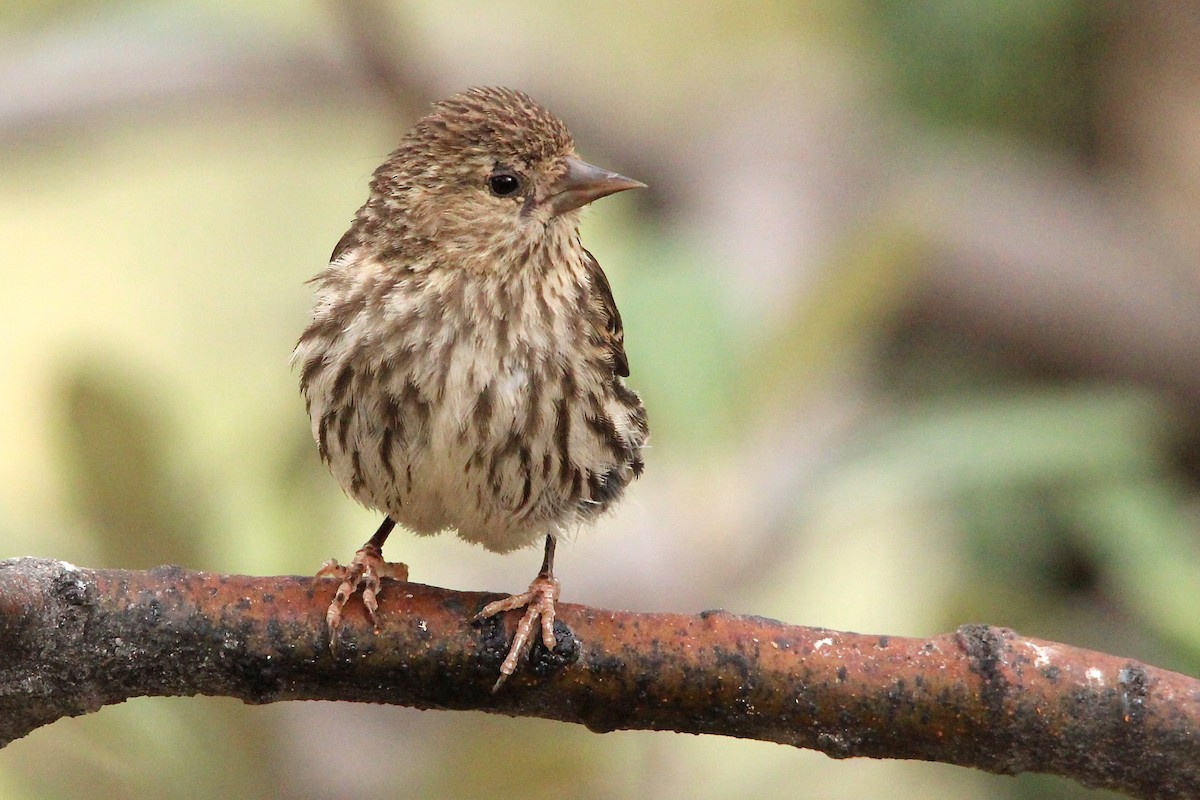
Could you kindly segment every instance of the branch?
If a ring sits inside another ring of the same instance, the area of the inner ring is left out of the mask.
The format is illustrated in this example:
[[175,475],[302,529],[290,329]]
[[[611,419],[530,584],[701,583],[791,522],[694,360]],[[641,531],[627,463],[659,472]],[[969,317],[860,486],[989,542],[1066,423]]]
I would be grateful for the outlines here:
[[148,571],[91,570],[41,558],[0,561],[0,746],[64,716],[80,715],[135,696],[223,695],[254,703],[311,699],[388,703],[424,708],[468,709],[581,723],[592,730],[653,729],[752,738],[816,749],[836,758],[863,756],[941,761],[1000,773],[1047,772],[1146,798],[1200,797],[1200,681],[1126,659],[1020,636],[1010,630],[974,625],[931,639],[873,636],[802,627],[712,610],[695,616],[614,612],[560,603],[555,653],[536,642],[530,658],[497,694],[490,691],[515,624],[514,615],[476,625],[470,618],[493,594],[455,592],[411,583],[386,582],[380,600],[380,632],[372,633],[357,601],[348,607],[336,655],[330,652],[323,617],[335,585],[309,578],[225,576],[164,567]]

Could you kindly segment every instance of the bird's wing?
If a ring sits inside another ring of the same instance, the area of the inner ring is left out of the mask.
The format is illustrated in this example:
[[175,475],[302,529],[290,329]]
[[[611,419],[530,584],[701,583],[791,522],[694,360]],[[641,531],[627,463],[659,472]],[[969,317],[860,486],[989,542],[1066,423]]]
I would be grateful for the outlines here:
[[349,248],[357,243],[357,231],[352,227],[340,239],[332,252],[330,259],[331,263],[335,261]]
[[624,350],[624,334],[622,322],[607,278],[595,257],[585,249],[585,263],[589,274],[592,290],[593,300],[601,312],[596,324],[596,333],[611,357],[615,372],[618,376],[625,377],[629,375],[628,360]]

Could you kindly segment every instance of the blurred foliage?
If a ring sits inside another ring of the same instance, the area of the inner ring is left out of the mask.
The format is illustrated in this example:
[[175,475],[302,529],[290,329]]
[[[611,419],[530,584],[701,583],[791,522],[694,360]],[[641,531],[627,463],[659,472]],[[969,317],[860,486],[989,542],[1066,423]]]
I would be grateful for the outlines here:
[[874,15],[897,94],[904,103],[938,123],[1014,135],[1041,145],[1062,147],[1082,155],[1091,154],[1095,143],[1097,72],[1106,12],[1104,5],[1080,0],[1018,0],[1014,2],[979,2],[975,0],[938,0],[916,3],[899,0],[873,0]]
[[655,457],[686,457],[714,452],[727,445],[738,429],[737,398],[728,392],[728,376],[737,372],[739,355],[746,347],[745,334],[732,323],[721,300],[721,282],[705,258],[659,229],[639,232],[631,224],[625,237],[638,237],[625,247],[606,248],[619,271],[633,273],[613,279],[622,299],[621,310],[630,321],[626,325],[626,347],[631,363],[637,364],[638,375],[655,376],[641,393],[653,417]]
[[[888,420],[886,433],[869,435],[871,464],[891,465],[903,485],[894,491],[924,503],[928,490],[957,515],[969,568],[947,621],[981,619],[1100,650],[1149,652],[1148,661],[1189,674],[1200,674],[1200,625],[1178,611],[1200,602],[1200,562],[1195,493],[1178,473],[1174,448],[1188,432],[1183,413],[1148,390],[1100,383],[1046,386],[999,357],[969,344],[910,332],[884,374],[894,394],[910,412]],[[1105,615],[1126,615],[1119,625]],[[1120,646],[1114,641],[1114,631],[1122,631]]]
[[950,401],[927,401],[863,434],[868,454],[851,460],[845,470],[873,474],[875,503],[885,496],[909,504],[938,504],[955,510],[959,528],[972,534],[962,540],[966,559],[959,577],[958,600],[947,607],[946,626],[979,619],[1100,650],[1113,650],[1113,625],[1087,611],[1089,602],[1130,617],[1128,624],[1141,635],[1136,650],[1144,650],[1158,637],[1155,663],[1190,674],[1200,673],[1200,626],[1178,611],[1200,601],[1200,559],[1186,490],[1173,484],[1169,467],[1170,417],[1150,395],[1126,390],[1080,388],[977,393]]
[[68,370],[55,394],[60,400],[59,425],[66,463],[64,473],[69,503],[91,532],[100,549],[98,566],[146,568],[162,564],[199,563],[203,541],[205,499],[197,490],[202,483],[175,476],[175,466],[167,454],[172,438],[161,416],[165,402],[145,396],[122,371],[91,362]]
[[[598,204],[583,235],[609,273],[625,320],[635,385],[646,399],[654,432],[649,468],[619,525],[579,569],[601,584],[661,584],[682,595],[803,623],[871,627],[913,636],[979,620],[1200,673],[1200,643],[1196,488],[1175,457],[1189,417],[1154,387],[1055,375],[1028,361],[907,318],[942,251],[916,228],[904,191],[886,194],[818,247],[819,270],[803,292],[708,245],[707,218],[689,230],[680,207]],[[199,93],[170,104],[133,104],[98,121],[51,120],[22,131],[0,157],[0,229],[8,290],[0,300],[0,334],[17,343],[0,364],[0,529],[7,555],[38,554],[132,568],[173,561],[196,569],[304,572],[359,545],[376,520],[343,497],[316,457],[286,358],[309,308],[306,286],[359,202],[366,178],[396,140],[394,109],[314,85],[310,96],[235,103]],[[289,7],[89,1],[8,4],[0,14],[6,37],[32,52],[66,28],[100,37],[67,41],[81,53],[117,52],[132,41],[170,52],[164,30],[210,42],[306,42],[314,52],[343,47],[338,10],[376,10],[419,57],[489,83],[503,58],[539,42],[537,79],[571,85],[594,116],[627,114],[641,157],[718,138],[737,112],[721,104],[735,97],[751,109],[793,86],[854,112],[823,117],[838,142],[897,113],[931,141],[959,130],[1012,138],[1020,148],[1093,157],[1111,8],[1081,1],[769,3],[754,13],[726,4],[608,5],[308,4]],[[221,699],[140,700],[41,730],[0,753],[0,797],[240,796],[335,797],[368,792],[417,796],[782,796],[846,797],[1097,798],[1112,796],[1041,775],[1004,779],[939,765],[832,760],[756,743],[644,733],[606,734],[535,721],[318,703],[252,708]],[[404,559],[423,565],[417,580],[471,574],[453,541],[407,540]],[[737,313],[729,296],[748,273],[766,281],[784,313]],[[701,159],[674,194],[762,201],[714,181]],[[775,160],[778,153],[738,140],[734,158]],[[600,98],[654,91],[613,109]],[[730,572],[744,579],[723,595]]]

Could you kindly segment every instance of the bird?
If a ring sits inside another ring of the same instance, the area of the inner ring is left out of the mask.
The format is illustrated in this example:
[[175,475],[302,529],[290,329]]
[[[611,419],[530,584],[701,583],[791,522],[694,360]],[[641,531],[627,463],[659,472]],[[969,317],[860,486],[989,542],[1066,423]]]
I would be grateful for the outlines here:
[[500,554],[543,542],[543,565],[526,591],[486,604],[477,620],[525,608],[493,690],[514,673],[538,625],[547,651],[555,650],[554,619],[561,586],[553,571],[557,539],[611,510],[642,471],[649,432],[645,406],[624,380],[630,375],[622,321],[606,274],[580,239],[580,211],[594,200],[646,184],[583,161],[565,124],[524,92],[502,87],[473,87],[434,104],[371,177],[369,194],[323,270],[312,279],[315,297],[312,315],[292,354],[319,455],[350,498],[385,515],[378,529],[345,566],[331,558],[316,575],[341,581],[325,616],[334,647],[343,609],[358,592],[374,627],[383,577],[407,580],[407,565],[384,561],[381,548],[396,524],[420,536],[450,532]]

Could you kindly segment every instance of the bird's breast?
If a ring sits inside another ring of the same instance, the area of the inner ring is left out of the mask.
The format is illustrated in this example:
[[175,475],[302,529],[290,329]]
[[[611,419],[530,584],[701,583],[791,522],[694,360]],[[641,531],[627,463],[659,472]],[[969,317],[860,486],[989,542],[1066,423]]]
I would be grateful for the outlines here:
[[347,492],[364,504],[382,510],[413,531],[428,534],[454,528],[464,538],[500,552],[531,544],[550,532],[596,515],[608,507],[640,467],[640,450],[645,437],[640,402],[587,350],[587,312],[574,281],[563,273],[551,280],[506,283],[495,276],[450,274],[410,275],[381,291],[379,283],[365,287],[360,299],[329,299],[296,351],[315,434],[327,463]]

